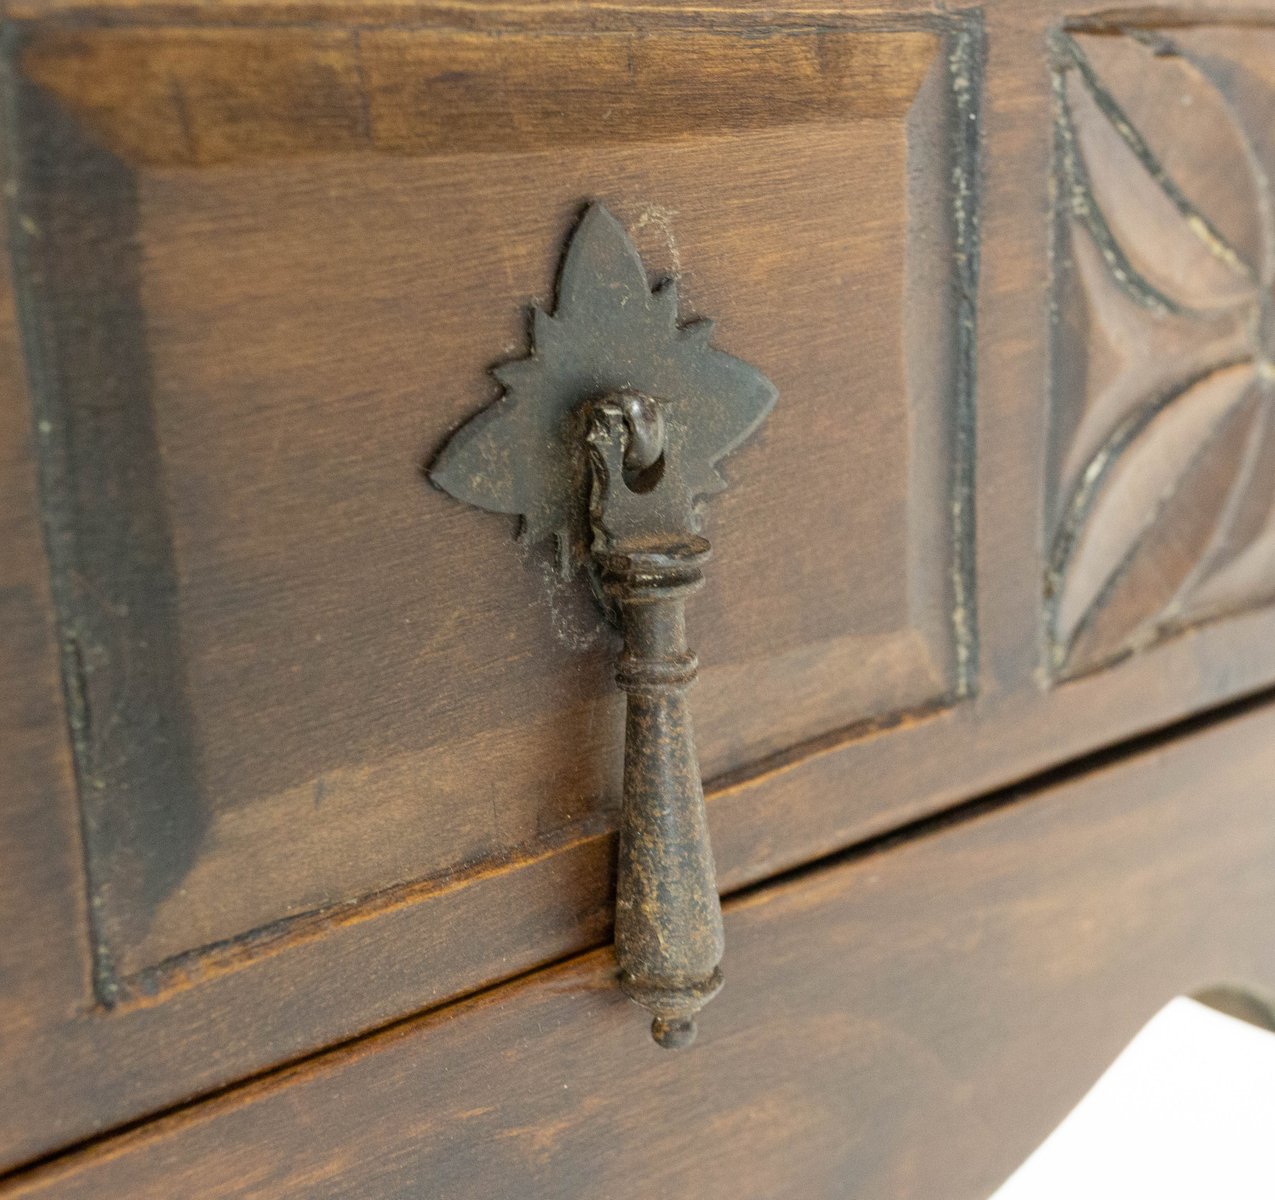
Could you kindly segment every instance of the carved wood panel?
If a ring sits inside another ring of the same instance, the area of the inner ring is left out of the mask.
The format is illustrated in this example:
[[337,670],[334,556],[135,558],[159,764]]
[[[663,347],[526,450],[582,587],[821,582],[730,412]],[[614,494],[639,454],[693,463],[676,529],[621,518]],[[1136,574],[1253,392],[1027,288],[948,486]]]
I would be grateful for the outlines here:
[[1049,668],[1063,679],[1096,670],[1196,624],[1266,603],[1275,596],[1275,202],[1271,193],[1275,158],[1275,32],[1258,27],[1204,24],[1162,29],[1115,23],[1061,31],[1053,40],[1057,151],[1052,403],[1045,602]]
[[606,628],[585,589],[555,581],[550,556],[516,547],[508,520],[476,520],[421,479],[421,460],[494,392],[486,368],[526,351],[520,306],[551,297],[560,247],[586,199],[607,201],[660,275],[679,279],[685,312],[719,316],[719,345],[744,349],[779,385],[784,401],[751,454],[751,480],[714,507],[715,583],[690,614],[706,630],[695,713],[705,774],[740,778],[772,755],[846,728],[944,708],[970,693],[974,677],[971,472],[973,21],[941,19],[834,30],[798,18],[766,29],[495,33],[293,26],[217,28],[33,25],[11,39],[18,243],[70,716],[80,781],[98,1000],[133,1001],[264,955],[317,918],[350,919],[399,901],[409,886],[498,871],[609,827],[619,795],[621,728]]

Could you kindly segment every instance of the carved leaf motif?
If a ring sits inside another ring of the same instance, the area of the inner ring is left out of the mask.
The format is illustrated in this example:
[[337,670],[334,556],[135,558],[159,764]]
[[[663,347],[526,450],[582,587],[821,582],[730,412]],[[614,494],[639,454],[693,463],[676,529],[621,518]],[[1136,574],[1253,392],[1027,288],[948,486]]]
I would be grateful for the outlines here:
[[1203,215],[1213,230],[1254,276],[1261,268],[1264,245],[1261,192],[1249,139],[1240,125],[1232,96],[1222,96],[1206,68],[1185,53],[1174,53],[1182,45],[1181,31],[1175,31],[1173,44],[1166,45],[1155,37],[1077,35],[1073,40],[1086,59],[1093,78],[1144,145],[1147,159],[1163,178],[1174,181],[1188,210]]
[[659,398],[665,412],[667,453],[676,456],[692,496],[704,497],[724,487],[715,465],[759,427],[777,398],[774,386],[752,366],[710,346],[711,321],[679,325],[676,285],[671,280],[652,288],[636,250],[620,223],[601,205],[594,204],[585,213],[570,242],[562,267],[555,313],[532,309],[533,354],[497,367],[492,371],[505,393],[454,433],[428,470],[436,486],[477,507],[522,516],[521,537],[530,542],[556,536],[565,568],[581,557],[584,543],[580,435],[575,416],[586,401],[626,388]]
[[[1087,239],[1101,255],[1101,270],[1147,321],[1119,321],[1116,349],[1125,366],[1085,401],[1083,428],[1093,430],[1075,463],[1052,537],[1045,587],[1046,623],[1052,668],[1065,677],[1093,670],[1236,601],[1236,586],[1274,590],[1275,554],[1269,553],[1274,487],[1269,334],[1271,232],[1263,164],[1209,71],[1161,35],[1087,37],[1093,62],[1075,37],[1059,39],[1058,111],[1064,206],[1073,239]],[[1211,364],[1191,378],[1166,385],[1163,351],[1195,339],[1197,361]],[[1233,172],[1223,188],[1206,174],[1213,153]],[[1175,145],[1180,125],[1189,136],[1214,135],[1206,148]],[[1174,104],[1191,108],[1190,119],[1177,122],[1163,109]],[[1095,421],[1106,409],[1117,422],[1104,436]],[[1198,205],[1200,199],[1219,209],[1217,219]],[[1104,81],[1094,62],[1114,77]]]
[[[1251,302],[1258,296],[1257,265],[1247,261],[1166,171],[1159,156],[1096,73],[1076,40],[1067,37],[1063,42],[1070,67],[1063,72],[1061,93],[1064,157],[1073,213],[1087,228],[1119,282],[1144,305],[1169,312],[1202,311]],[[1223,124],[1214,131],[1219,140],[1233,139],[1237,135],[1220,103],[1214,113]],[[1146,70],[1152,74],[1165,60],[1147,56]],[[1248,164],[1244,160],[1242,180],[1249,182]],[[1197,91],[1211,98],[1212,90],[1202,85]]]
[[1262,399],[1251,366],[1241,365],[1217,371],[1122,428],[1098,456],[1076,490],[1054,548],[1052,576],[1056,583],[1050,613],[1056,666],[1074,673],[1110,661],[1140,644],[1179,616],[1174,603],[1219,530],[1234,486],[1241,479],[1245,449]]

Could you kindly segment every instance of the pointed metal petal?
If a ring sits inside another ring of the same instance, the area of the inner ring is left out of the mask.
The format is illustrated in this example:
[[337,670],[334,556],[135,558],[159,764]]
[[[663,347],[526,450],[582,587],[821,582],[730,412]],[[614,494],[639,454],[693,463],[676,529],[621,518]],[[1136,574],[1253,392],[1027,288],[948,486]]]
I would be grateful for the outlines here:
[[631,306],[646,306],[650,293],[645,270],[636,250],[621,224],[600,204],[593,204],[587,209],[570,241],[560,278],[557,317],[569,319],[601,303],[621,312]]
[[465,502],[490,511],[512,513],[521,512],[524,501],[517,495],[517,476],[511,460],[514,444],[506,426],[512,423],[513,405],[502,399],[481,411],[454,432],[428,467],[428,477],[434,485]]

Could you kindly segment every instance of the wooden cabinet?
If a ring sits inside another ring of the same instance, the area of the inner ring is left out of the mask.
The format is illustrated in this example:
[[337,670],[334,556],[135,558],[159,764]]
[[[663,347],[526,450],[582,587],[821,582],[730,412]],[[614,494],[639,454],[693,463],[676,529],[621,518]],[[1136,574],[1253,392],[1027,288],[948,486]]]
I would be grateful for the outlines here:
[[[886,10],[792,0],[781,6],[13,1],[6,7],[4,116],[10,276],[0,306],[0,1167],[69,1152],[66,1194],[100,1194],[77,1144],[412,1016],[415,1022],[213,1106],[178,1137],[164,1127],[122,1156],[100,1195],[500,1194],[499,1165],[538,1163],[545,1194],[588,1194],[565,1173],[636,1126],[602,1085],[634,1077],[643,1112],[693,1121],[703,1149],[667,1146],[670,1180],[751,1145],[771,1106],[802,1170],[917,1196],[935,1163],[974,1189],[1036,1136],[1181,972],[1269,977],[1251,884],[1265,848],[1262,691],[1275,685],[1271,265],[1275,12],[1233,20],[1192,8],[1093,19],[1051,2]],[[714,549],[709,586],[689,607],[702,680],[692,697],[720,885],[736,895],[728,983],[703,1049],[652,1060],[606,981],[622,750],[613,638],[586,588],[556,573],[551,546],[515,542],[513,520],[474,512],[430,487],[421,469],[456,426],[499,394],[492,366],[528,353],[527,306],[552,303],[561,249],[585,205],[602,200],[626,227],[653,276],[676,280],[682,319],[715,318],[714,344],[760,368],[780,399],[759,435],[725,464],[731,485],[707,509]],[[1167,769],[1138,758],[1121,806],[1101,800],[1119,772],[825,872],[814,865],[988,795],[1000,804],[1253,695],[1254,714],[1164,760],[1229,778],[1208,807]],[[1010,1007],[1013,970],[1043,961],[958,956],[979,929],[1006,944],[1049,934],[1100,960],[1032,996],[1052,1019],[1140,971],[1060,1038],[1072,1055],[1057,1081]],[[1122,857],[1152,843],[1199,908],[1128,897],[1146,923],[1165,922],[1148,950],[1127,929],[1090,943],[1079,924],[1055,931],[1040,914],[1084,904],[1059,873],[1092,857],[1095,887],[1120,894]],[[943,1114],[1005,1082],[1023,1133],[999,1158],[929,1156]],[[894,1092],[884,1063],[892,1013],[923,1009],[925,1037],[938,1037],[945,979],[970,1027],[956,1075],[917,1060]],[[236,1147],[275,1139],[291,1164],[255,1181],[232,1178]],[[308,1158],[299,1111],[359,1113]],[[560,1132],[536,1140],[535,1080],[560,1078]],[[413,1016],[571,955],[585,957],[436,1017]],[[658,1180],[653,1144],[616,1159]],[[893,1125],[888,1163],[861,1125]],[[431,1099],[425,1081],[474,1074]]]

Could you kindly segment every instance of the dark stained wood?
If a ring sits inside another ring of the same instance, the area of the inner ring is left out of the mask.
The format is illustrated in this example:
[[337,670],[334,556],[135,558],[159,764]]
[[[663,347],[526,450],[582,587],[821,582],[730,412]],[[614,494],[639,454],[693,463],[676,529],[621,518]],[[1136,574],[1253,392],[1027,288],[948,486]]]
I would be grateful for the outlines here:
[[610,953],[596,953],[391,1031],[35,1173],[0,1193],[15,1200],[165,1200],[169,1197],[390,1198],[668,1196],[984,1200],[1076,1101],[1137,1029],[1174,995],[1238,986],[1260,999],[1275,994],[1275,948],[1264,919],[1275,899],[1275,713],[1265,709],[917,839],[758,892],[727,906],[729,984],[703,1017],[695,1048],[674,1056],[656,1049],[613,984]]
[[[0,1163],[12,1164],[608,939],[621,720],[595,618],[580,592],[547,587],[548,559],[515,546],[509,523],[468,512],[425,486],[418,467],[449,429],[491,397],[490,363],[525,350],[522,304],[551,294],[558,247],[584,199],[607,199],[657,270],[680,273],[686,310],[719,318],[718,344],[758,362],[782,390],[765,436],[727,467],[734,484],[710,511],[714,577],[688,614],[704,678],[693,699],[721,885],[731,890],[1077,755],[1275,682],[1275,617],[1248,566],[1227,575],[1226,601],[1165,624],[1104,583],[1141,528],[1133,501],[1106,505],[1116,549],[1068,561],[1076,610],[1111,614],[1076,671],[1051,654],[1049,563],[1070,459],[1086,461],[1075,422],[1107,364],[1099,322],[1073,347],[1049,336],[1051,310],[1069,315],[1068,248],[1050,218],[1057,4],[989,4],[983,65],[976,21],[904,2],[891,11],[774,6],[50,4],[9,4],[6,49],[16,89],[6,126],[18,252],[0,316],[0,576],[3,583],[0,859]],[[1235,493],[1221,453],[1186,477],[1184,519],[1161,521],[1141,566],[1166,596],[1220,546],[1266,545],[1260,495]],[[1187,151],[1212,128],[1160,118],[1134,114],[1191,196],[1237,244],[1251,244],[1241,195],[1210,202],[1208,153]],[[1079,34],[1108,81],[1127,79],[1125,33]],[[952,263],[982,227],[976,333],[973,277]],[[958,385],[965,354],[978,369],[973,422]],[[953,171],[976,137],[983,141],[981,180]],[[1230,430],[1247,447],[1260,426],[1258,405]],[[1245,108],[1247,128],[1264,128],[1260,88]],[[30,399],[14,339],[25,331]]]

